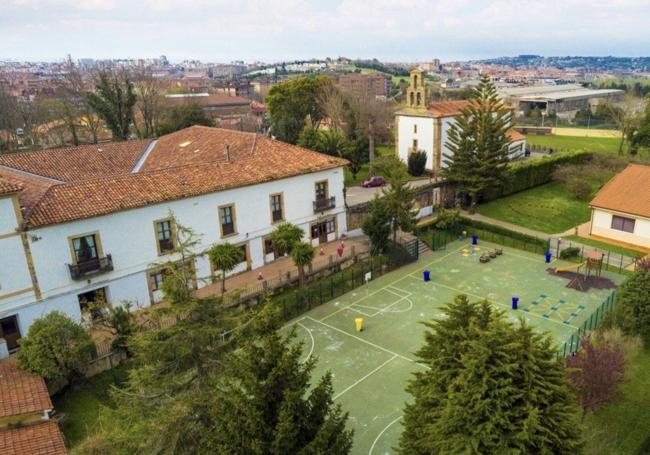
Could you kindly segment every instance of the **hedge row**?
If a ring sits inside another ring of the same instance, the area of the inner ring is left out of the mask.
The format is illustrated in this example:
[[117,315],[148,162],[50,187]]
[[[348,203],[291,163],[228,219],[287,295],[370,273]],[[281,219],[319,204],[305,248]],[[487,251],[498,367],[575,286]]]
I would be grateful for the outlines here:
[[507,170],[500,187],[490,189],[484,192],[481,199],[486,202],[550,182],[552,179],[552,175],[558,166],[569,164],[581,164],[590,160],[594,156],[592,152],[581,150],[551,155],[536,159],[532,159],[517,163],[512,164]]

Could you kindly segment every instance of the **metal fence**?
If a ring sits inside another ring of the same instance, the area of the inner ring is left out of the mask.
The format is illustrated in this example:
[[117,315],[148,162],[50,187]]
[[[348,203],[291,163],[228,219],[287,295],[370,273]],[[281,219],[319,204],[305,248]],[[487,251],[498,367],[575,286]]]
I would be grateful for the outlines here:
[[453,229],[443,230],[434,229],[421,234],[421,239],[426,243],[434,250],[446,249],[446,245],[456,240],[471,239],[474,235],[483,240],[513,248],[540,254],[544,254],[547,250],[548,241],[542,239],[520,235],[517,233],[507,234],[504,232],[493,232],[488,230],[470,226],[462,225]]
[[561,353],[564,357],[575,354],[579,350],[581,340],[587,333],[596,329],[602,322],[606,314],[612,311],[616,302],[616,291],[614,290],[597,308],[583,324],[574,332],[566,343],[562,347]]
[[627,256],[620,253],[615,253],[594,247],[571,241],[561,240],[558,238],[552,238],[550,241],[550,250],[554,255],[556,257],[560,257],[560,253],[567,248],[578,248],[580,253],[576,256],[582,263],[588,253],[597,251],[605,254],[603,262],[604,262],[604,269],[607,270],[622,273],[627,269],[634,265],[638,260],[638,258]]

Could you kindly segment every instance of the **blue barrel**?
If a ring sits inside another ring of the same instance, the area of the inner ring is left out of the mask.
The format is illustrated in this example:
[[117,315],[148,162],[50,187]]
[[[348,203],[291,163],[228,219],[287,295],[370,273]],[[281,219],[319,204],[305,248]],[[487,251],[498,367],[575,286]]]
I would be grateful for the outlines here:
[[546,252],[545,255],[545,261],[546,263],[550,263],[551,262],[552,254],[551,252]]
[[476,235],[472,235],[472,245],[477,245],[478,243],[478,236]]
[[518,305],[519,297],[517,296],[513,296],[512,299],[512,309],[515,310],[517,309]]
[[431,281],[430,280],[430,271],[428,270],[424,270],[423,273],[423,278],[425,282]]

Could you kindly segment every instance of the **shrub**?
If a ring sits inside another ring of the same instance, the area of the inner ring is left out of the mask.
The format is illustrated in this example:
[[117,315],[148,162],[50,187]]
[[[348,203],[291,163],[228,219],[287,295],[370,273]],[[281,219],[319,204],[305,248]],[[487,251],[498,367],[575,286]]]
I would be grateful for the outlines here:
[[646,347],[650,347],[650,272],[641,270],[637,270],[630,278],[619,287],[617,297],[617,302],[607,321],[607,325],[613,325],[618,327],[627,335],[639,335],[642,339]]
[[579,256],[581,249],[578,247],[569,247],[560,251],[560,258],[563,259],[568,259],[573,258]]
[[408,171],[410,175],[415,176],[420,176],[424,174],[427,158],[427,154],[423,151],[415,151],[409,155],[408,160]]
[[82,376],[94,344],[89,334],[80,324],[75,322],[62,312],[52,311],[42,318],[36,320],[31,326],[26,337],[23,337],[20,341],[21,348],[18,354],[18,361],[20,366],[27,371],[40,375],[49,381],[56,380],[65,380],[72,382]]
[[494,187],[484,192],[481,199],[486,202],[547,183],[552,180],[554,171],[561,165],[570,164],[581,164],[590,160],[593,155],[591,152],[583,151],[576,151],[566,153],[556,154],[538,159],[533,159],[517,163],[511,164],[506,172],[500,187]]
[[592,192],[591,185],[586,181],[584,177],[575,176],[567,180],[564,185],[566,189],[571,195],[577,199],[586,199],[590,196]]

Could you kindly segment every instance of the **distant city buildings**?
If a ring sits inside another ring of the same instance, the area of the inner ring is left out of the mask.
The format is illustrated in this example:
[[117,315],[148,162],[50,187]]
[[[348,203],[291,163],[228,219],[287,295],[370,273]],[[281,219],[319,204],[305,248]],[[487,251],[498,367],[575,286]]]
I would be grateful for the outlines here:
[[381,73],[375,74],[350,73],[339,76],[338,81],[339,88],[355,95],[359,97],[364,96],[385,100],[389,95],[392,87],[391,78]]

